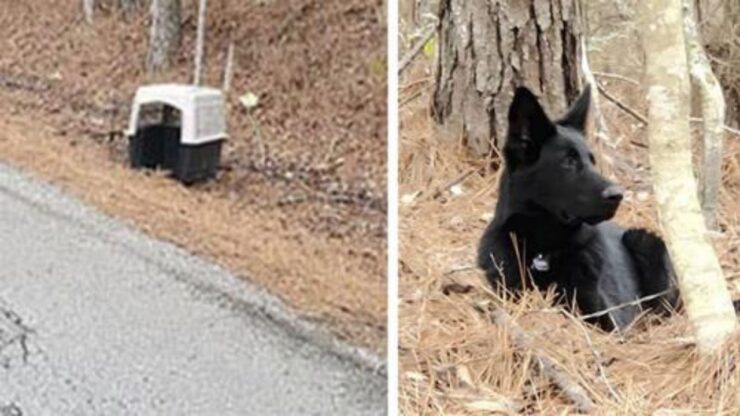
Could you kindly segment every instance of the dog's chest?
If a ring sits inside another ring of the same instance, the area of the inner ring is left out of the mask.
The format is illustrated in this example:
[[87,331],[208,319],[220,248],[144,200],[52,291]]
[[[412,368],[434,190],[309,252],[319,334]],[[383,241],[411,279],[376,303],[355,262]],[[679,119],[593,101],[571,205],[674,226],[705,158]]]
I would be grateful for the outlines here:
[[541,289],[545,289],[554,284],[567,291],[576,287],[591,283],[596,284],[599,277],[601,262],[584,252],[579,251],[563,252],[542,252],[535,252],[527,258],[527,271],[536,285]]

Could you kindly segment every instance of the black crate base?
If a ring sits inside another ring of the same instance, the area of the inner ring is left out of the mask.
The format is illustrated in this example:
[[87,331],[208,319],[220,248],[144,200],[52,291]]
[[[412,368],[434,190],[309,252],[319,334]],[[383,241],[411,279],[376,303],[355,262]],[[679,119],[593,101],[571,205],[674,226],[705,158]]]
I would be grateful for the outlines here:
[[215,177],[218,169],[223,139],[196,145],[185,145],[180,143],[180,131],[179,127],[155,125],[139,129],[135,135],[129,138],[129,154],[131,167],[136,168],[162,169],[171,171],[173,177],[186,184],[207,180]]

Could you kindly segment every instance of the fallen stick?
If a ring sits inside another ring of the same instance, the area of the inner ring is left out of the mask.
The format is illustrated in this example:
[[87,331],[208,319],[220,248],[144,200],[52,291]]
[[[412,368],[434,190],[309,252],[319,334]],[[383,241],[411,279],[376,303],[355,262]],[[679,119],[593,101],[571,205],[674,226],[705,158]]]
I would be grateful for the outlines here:
[[474,304],[474,308],[484,315],[488,313],[493,323],[508,330],[512,337],[513,343],[517,349],[531,351],[533,357],[543,375],[551,381],[570,401],[574,403],[577,409],[582,412],[587,413],[594,411],[595,405],[585,390],[564,371],[560,369],[556,363],[542,352],[535,348],[532,337],[518,325],[510,315],[501,309],[495,307],[487,312],[484,306]]
[[614,311],[627,307],[632,306],[636,306],[640,305],[644,302],[651,300],[656,299],[669,293],[673,290],[671,288],[666,290],[642,297],[635,300],[619,304],[597,312],[581,316],[580,318],[583,320],[599,317],[606,315]]
[[433,37],[436,33],[440,22],[436,22],[435,24],[426,29],[424,33],[417,43],[412,46],[411,48],[401,60],[399,64],[398,71],[400,75],[408,65],[412,62],[415,57],[423,48],[427,41]]
[[470,176],[475,173],[478,169],[472,168],[457,177],[448,183],[443,186],[436,188],[432,194],[431,199],[436,199],[442,196],[443,192],[448,189],[463,182],[465,180]]

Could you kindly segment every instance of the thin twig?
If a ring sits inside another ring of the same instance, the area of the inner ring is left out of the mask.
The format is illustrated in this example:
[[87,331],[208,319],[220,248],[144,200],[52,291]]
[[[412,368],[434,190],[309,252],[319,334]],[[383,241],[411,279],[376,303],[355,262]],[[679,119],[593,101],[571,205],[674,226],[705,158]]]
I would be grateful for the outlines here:
[[[616,143],[613,143],[610,137],[609,130],[600,107],[600,103],[598,97],[598,93],[592,90],[591,88],[590,93],[592,104],[591,106],[596,129],[597,133],[595,137],[599,137],[611,147],[615,147]],[[591,69],[588,57],[586,41],[584,35],[581,39],[581,68],[585,82],[588,84],[596,84],[597,82]]]
[[404,85],[399,85],[399,90],[404,91],[412,87],[431,81],[434,78],[430,76],[426,76],[428,77],[424,77],[411,81]]
[[258,119],[253,115],[249,109],[247,109],[247,117],[252,121],[253,125],[253,133],[255,138],[257,139],[258,145],[261,151],[261,159],[260,166],[265,166],[267,159],[267,147],[263,140],[259,123]]
[[495,307],[488,312],[483,306],[477,305],[473,307],[482,314],[488,314],[493,323],[507,329],[512,336],[513,343],[518,349],[530,351],[542,374],[558,387],[569,400],[574,403],[578,410],[586,413],[591,412],[595,409],[595,404],[588,395],[585,389],[570,377],[564,370],[560,369],[555,361],[536,348],[532,337],[521,328],[510,315],[501,309]]
[[647,118],[631,108],[618,99],[613,96],[607,91],[597,82],[596,85],[599,92],[606,98],[618,107],[645,125],[649,124]]
[[399,103],[399,107],[404,107],[404,106],[417,98],[422,96],[423,92],[423,90],[419,89],[412,94],[405,98]]
[[616,305],[598,312],[581,316],[581,319],[587,319],[599,317],[610,313],[617,310],[630,306],[636,306],[646,301],[658,298],[669,293],[672,289],[666,289],[666,290],[650,295],[628,302]]
[[[646,117],[628,106],[605,90],[598,82],[597,84],[597,88],[600,93],[611,102],[634,118],[641,122],[642,124],[647,125],[648,121]],[[725,131],[740,137],[740,130],[731,127],[724,124],[722,127]],[[695,123],[703,122],[702,118],[692,117],[688,120]]]
[[640,83],[636,80],[618,74],[608,73],[596,71],[592,71],[593,75],[600,77],[606,78],[610,78],[619,80],[627,82],[636,85],[640,85]]
[[[735,135],[740,136],[740,130],[738,130],[726,125],[723,125],[722,128],[726,131]],[[695,117],[690,117],[689,121],[691,122],[698,123],[703,123],[703,118]]]
[[439,26],[439,21],[436,21],[435,23],[427,28],[419,40],[411,48],[404,56],[401,60],[399,64],[399,76],[405,69],[413,60],[423,48],[427,41],[433,37],[436,33]]
[[432,199],[439,198],[442,194],[443,191],[461,183],[470,176],[478,170],[476,168],[472,168],[457,177],[445,185],[436,189],[434,193],[432,193]]
[[637,147],[648,149],[648,145],[639,141],[633,139],[629,141],[629,143]]
[[740,130],[735,129],[726,125],[724,125],[722,126],[724,130],[737,136],[740,137]]
[[477,270],[477,266],[473,265],[462,265],[458,266],[454,266],[452,267],[443,274],[446,276],[466,271]]

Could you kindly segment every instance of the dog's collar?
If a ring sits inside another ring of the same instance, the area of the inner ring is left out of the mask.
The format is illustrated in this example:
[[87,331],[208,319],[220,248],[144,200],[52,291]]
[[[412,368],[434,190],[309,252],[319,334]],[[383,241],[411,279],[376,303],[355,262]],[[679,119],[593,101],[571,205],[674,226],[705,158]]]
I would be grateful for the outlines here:
[[550,254],[538,253],[532,260],[530,268],[536,271],[542,272],[546,272],[550,270]]

